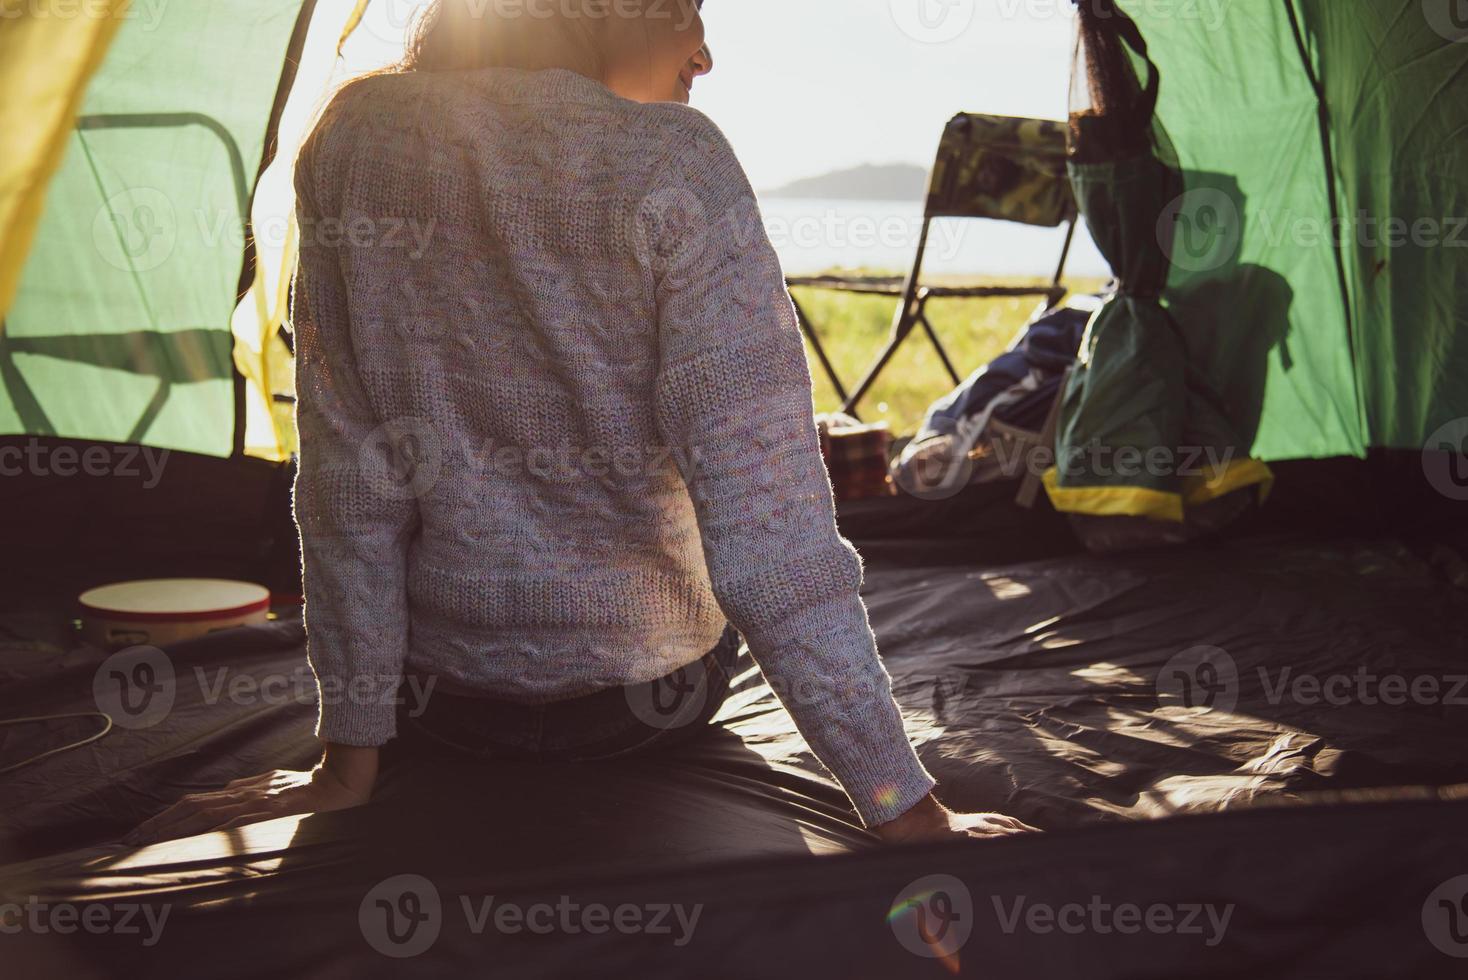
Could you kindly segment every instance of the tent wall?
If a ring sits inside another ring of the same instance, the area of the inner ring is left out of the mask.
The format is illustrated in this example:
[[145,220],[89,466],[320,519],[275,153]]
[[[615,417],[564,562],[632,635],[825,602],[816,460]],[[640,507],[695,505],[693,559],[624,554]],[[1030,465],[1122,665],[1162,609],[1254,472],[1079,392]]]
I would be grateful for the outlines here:
[[1300,245],[1280,229],[1298,216],[1317,220],[1330,214],[1316,98],[1300,60],[1282,3],[1271,0],[1218,6],[1212,19],[1202,14],[1216,5],[1200,4],[1197,17],[1161,16],[1155,3],[1119,3],[1138,22],[1162,77],[1158,114],[1175,145],[1188,186],[1175,219],[1174,268],[1166,298],[1186,333],[1192,361],[1222,397],[1244,443],[1263,459],[1359,455],[1364,449],[1342,293],[1333,249],[1327,239]]
[[0,342],[0,432],[41,434],[136,443],[221,456],[231,453],[236,417],[230,321],[241,275],[244,227],[287,46],[302,6],[301,0],[212,0],[205,2],[137,5],[121,27],[86,96],[62,166],[55,179]]
[[1160,114],[1187,173],[1187,191],[1176,212],[1175,268],[1166,297],[1187,333],[1193,362],[1221,394],[1256,456],[1272,459],[1362,454],[1368,446],[1420,449],[1437,427],[1468,413],[1468,231],[1459,232],[1460,242],[1385,244],[1380,228],[1359,219],[1435,220],[1444,239],[1455,216],[1468,216],[1464,106],[1468,104],[1468,44],[1454,42],[1428,14],[1440,2],[1446,19],[1451,0],[1252,0],[1246,3],[1157,4],[1146,0],[1119,0],[1147,37],[1162,76]]
[[1336,0],[1296,0],[1304,35],[1324,91],[1330,120],[1345,236],[1344,266],[1354,319],[1358,374],[1369,441],[1374,446],[1415,448],[1442,426],[1468,415],[1468,5],[1456,0],[1373,0],[1343,4]]

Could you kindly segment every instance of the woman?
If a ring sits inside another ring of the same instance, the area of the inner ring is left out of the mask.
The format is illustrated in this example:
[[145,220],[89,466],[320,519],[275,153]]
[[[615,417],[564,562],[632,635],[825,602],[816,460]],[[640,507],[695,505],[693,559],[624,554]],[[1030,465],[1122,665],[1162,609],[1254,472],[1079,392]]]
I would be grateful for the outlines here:
[[[910,747],[858,593],[861,560],[839,534],[811,411],[811,383],[793,311],[746,176],[718,127],[686,104],[695,80],[713,68],[694,0],[588,0],[508,13],[472,0],[439,0],[418,27],[402,69],[357,81],[337,95],[301,151],[296,173],[303,246],[294,291],[301,452],[295,504],[304,552],[308,653],[321,690],[322,762],[311,772],[276,771],[188,798],[137,829],[139,842],[359,804],[370,798],[381,746],[397,736],[489,756],[596,759],[636,752],[696,733],[722,700],[739,632],[815,753],[840,781],[864,824],[889,841],[1010,834],[1031,828],[1001,814],[952,815],[931,795],[934,783]],[[406,226],[431,233],[389,240],[388,229]]]

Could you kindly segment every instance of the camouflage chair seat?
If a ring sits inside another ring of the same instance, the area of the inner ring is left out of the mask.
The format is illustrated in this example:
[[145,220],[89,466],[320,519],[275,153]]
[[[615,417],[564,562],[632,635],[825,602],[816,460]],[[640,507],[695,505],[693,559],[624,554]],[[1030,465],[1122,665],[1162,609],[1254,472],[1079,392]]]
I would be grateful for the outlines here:
[[946,126],[930,177],[925,211],[931,217],[980,217],[1054,228],[1075,218],[1078,209],[1066,171],[1066,129],[1063,122],[965,113],[955,116]]

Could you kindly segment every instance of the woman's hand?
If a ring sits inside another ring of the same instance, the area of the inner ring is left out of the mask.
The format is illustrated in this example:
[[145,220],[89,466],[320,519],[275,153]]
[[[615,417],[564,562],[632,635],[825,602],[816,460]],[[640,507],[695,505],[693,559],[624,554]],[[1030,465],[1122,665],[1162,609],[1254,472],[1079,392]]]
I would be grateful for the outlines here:
[[911,843],[929,841],[951,840],[960,837],[994,838],[1039,831],[1014,818],[999,813],[958,814],[947,810],[936,798],[929,794],[914,807],[896,819],[872,828],[886,843]]
[[348,809],[368,802],[377,775],[378,749],[329,744],[322,761],[311,771],[276,770],[229,783],[221,790],[189,795],[125,835],[124,842],[135,846],[233,828],[285,816]]

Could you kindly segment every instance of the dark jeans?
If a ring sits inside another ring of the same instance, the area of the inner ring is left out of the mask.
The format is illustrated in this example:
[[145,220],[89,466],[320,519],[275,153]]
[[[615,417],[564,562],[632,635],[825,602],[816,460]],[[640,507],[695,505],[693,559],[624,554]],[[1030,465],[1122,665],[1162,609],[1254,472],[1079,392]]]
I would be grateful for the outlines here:
[[[399,736],[422,747],[446,747],[482,757],[539,761],[568,760],[585,761],[607,759],[680,743],[702,733],[725,699],[742,640],[731,626],[711,651],[693,663],[659,679],[642,684],[612,688],[576,698],[536,705],[525,705],[493,698],[450,694],[432,688],[419,715],[413,718],[407,706],[413,704],[406,679],[399,710]],[[429,676],[415,671],[420,692]]]

